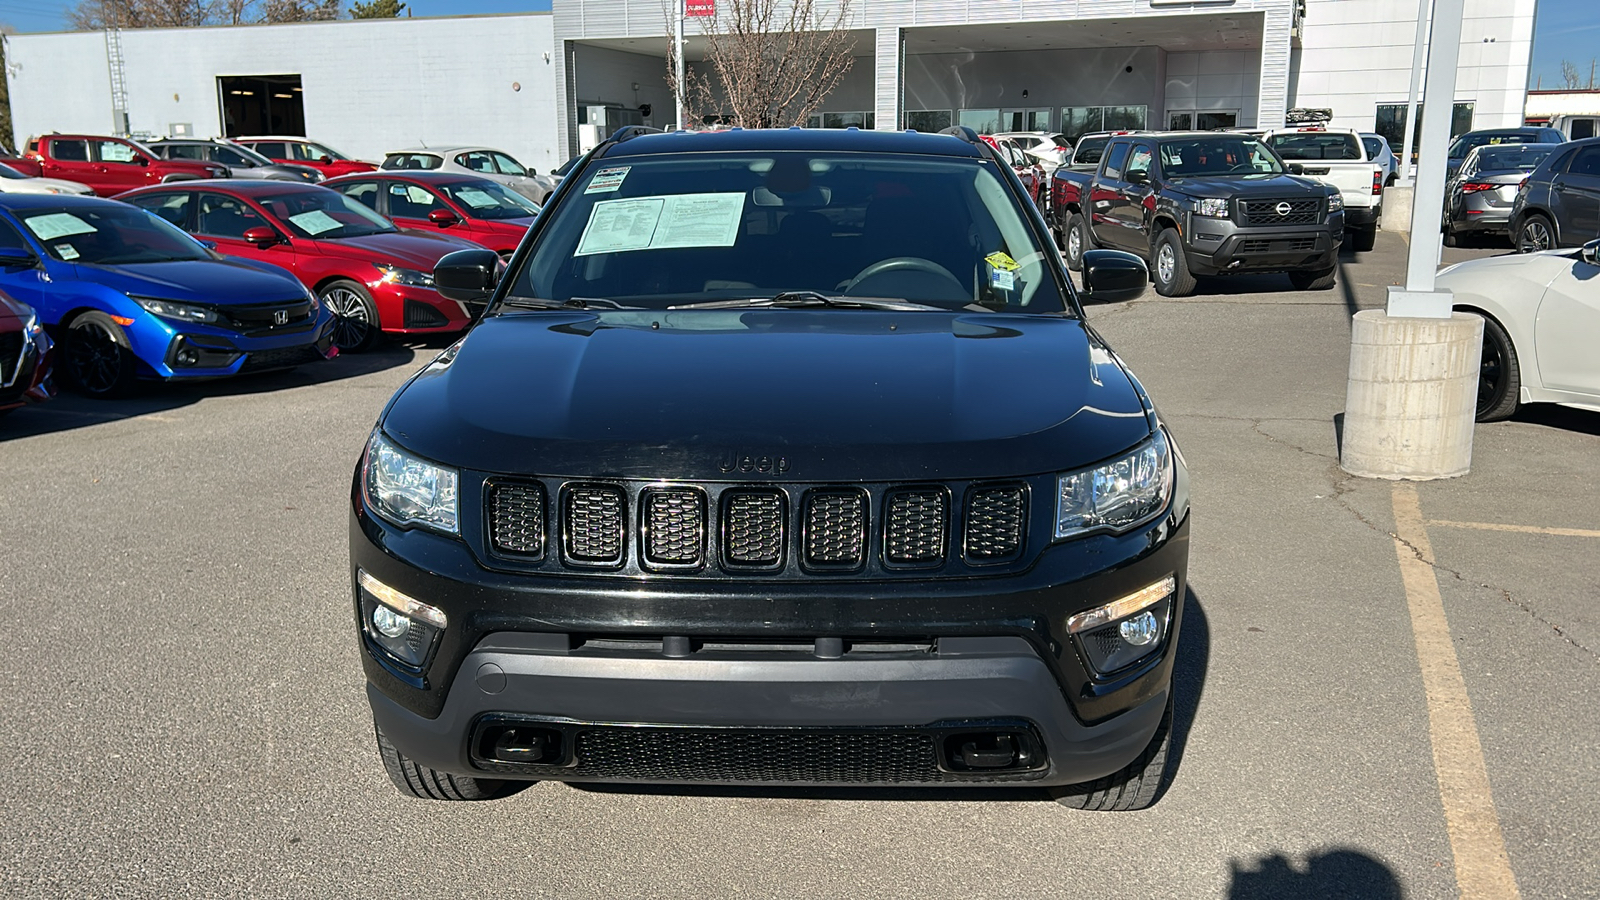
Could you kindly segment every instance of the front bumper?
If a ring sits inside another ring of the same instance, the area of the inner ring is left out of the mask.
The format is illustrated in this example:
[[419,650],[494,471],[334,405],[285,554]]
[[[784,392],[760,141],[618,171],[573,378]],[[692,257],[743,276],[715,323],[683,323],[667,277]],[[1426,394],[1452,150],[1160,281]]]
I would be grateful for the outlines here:
[[1265,227],[1241,227],[1229,220],[1192,217],[1191,231],[1184,243],[1189,270],[1194,274],[1209,275],[1329,269],[1335,266],[1346,220],[1337,212],[1321,225]]
[[367,285],[378,311],[381,330],[386,333],[399,334],[449,333],[462,331],[471,324],[473,312],[466,303],[445,299],[433,288],[376,281]]
[[[917,784],[1077,783],[1116,772],[1148,745],[1167,703],[1186,583],[1188,523],[1167,517],[1122,536],[1098,536],[1052,545],[1024,572],[989,578],[774,582],[749,579],[618,580],[496,572],[482,567],[462,541],[419,530],[397,529],[365,513],[358,496],[351,520],[351,567],[444,611],[450,620],[430,661],[417,673],[393,667],[363,628],[359,633],[374,720],[400,751],[425,766],[461,775],[566,780]],[[1166,638],[1149,656],[1108,675],[1096,674],[1065,619],[1170,576],[1176,579]],[[849,747],[856,740],[898,741],[924,755],[922,763],[865,776],[848,767],[700,765],[706,758],[729,759],[728,746],[790,747],[810,740],[823,747]],[[1035,734],[1042,752],[1033,768],[989,773],[957,772],[940,762],[941,736],[981,727]],[[485,757],[481,729],[509,721],[560,733],[577,751],[548,764],[507,766]],[[622,766],[600,749],[646,733],[692,748],[687,757],[658,758],[651,766]],[[362,593],[354,588],[355,610],[361,619]],[[840,653],[823,652],[835,638]]]
[[1367,229],[1375,227],[1379,224],[1382,212],[1381,203],[1368,207],[1363,207],[1346,205],[1344,209],[1345,227],[1351,229]]
[[27,404],[43,402],[55,396],[56,392],[52,376],[54,352],[53,342],[47,334],[41,331],[35,335],[23,334],[20,351],[15,359],[0,361],[0,410],[13,409]]
[[332,343],[332,317],[323,311],[315,322],[305,327],[289,329],[281,333],[253,335],[216,328],[164,325],[164,335],[153,335],[156,340],[163,336],[167,339],[157,359],[144,358],[154,377],[170,380],[196,380],[222,378],[252,372],[264,372],[332,359],[338,354]]

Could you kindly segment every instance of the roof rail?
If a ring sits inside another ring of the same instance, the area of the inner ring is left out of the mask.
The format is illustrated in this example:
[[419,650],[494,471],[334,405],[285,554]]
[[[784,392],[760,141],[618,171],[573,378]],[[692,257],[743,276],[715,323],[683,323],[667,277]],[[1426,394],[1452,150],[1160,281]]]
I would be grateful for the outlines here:
[[953,125],[938,132],[939,134],[950,135],[957,137],[971,144],[978,145],[983,144],[975,130],[968,126],[960,125]]
[[608,140],[612,143],[620,143],[642,135],[664,133],[662,129],[641,125],[626,125],[616,130]]

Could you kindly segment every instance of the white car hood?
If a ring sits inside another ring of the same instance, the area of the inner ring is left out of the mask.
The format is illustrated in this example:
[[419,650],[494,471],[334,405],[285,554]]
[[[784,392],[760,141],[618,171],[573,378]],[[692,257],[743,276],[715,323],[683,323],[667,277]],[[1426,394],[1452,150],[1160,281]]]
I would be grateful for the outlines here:
[[45,193],[92,194],[92,188],[77,182],[52,178],[36,177],[25,179],[8,179],[0,180],[0,192],[33,193]]

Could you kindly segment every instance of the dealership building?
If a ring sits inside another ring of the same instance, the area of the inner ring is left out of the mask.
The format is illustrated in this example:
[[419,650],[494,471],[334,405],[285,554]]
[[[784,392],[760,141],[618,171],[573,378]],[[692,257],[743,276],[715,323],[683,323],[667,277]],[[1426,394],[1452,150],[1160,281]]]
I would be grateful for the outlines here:
[[[482,144],[504,149],[538,170],[552,168],[620,124],[672,125],[676,108],[666,77],[672,23],[663,0],[555,0],[551,13],[17,35],[6,37],[6,69],[17,138],[51,131],[145,135],[304,134],[360,159],[407,147]],[[1329,108],[1334,126],[1386,133],[1399,150],[1417,22],[1415,0],[855,0],[844,23],[853,38],[853,66],[809,124],[820,126],[932,130],[963,123],[984,131],[1041,129],[1075,134],[1102,128],[1262,128],[1282,125],[1287,109]],[[1467,0],[1454,102],[1454,131],[1523,124],[1536,0]],[[704,31],[715,17],[687,18],[686,60],[692,69],[705,57]],[[696,0],[696,11],[715,11],[717,4]]]

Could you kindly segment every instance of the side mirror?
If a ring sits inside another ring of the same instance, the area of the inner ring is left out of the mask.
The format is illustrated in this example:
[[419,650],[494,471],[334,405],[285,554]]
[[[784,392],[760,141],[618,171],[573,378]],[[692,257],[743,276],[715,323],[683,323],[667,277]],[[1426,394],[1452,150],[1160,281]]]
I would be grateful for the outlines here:
[[1082,260],[1082,281],[1085,298],[1097,302],[1117,302],[1133,299],[1143,294],[1149,281],[1149,272],[1143,260],[1132,254],[1121,251],[1098,249],[1084,252]]
[[0,248],[0,268],[30,268],[38,264],[38,259],[24,248],[16,247]]
[[241,236],[243,240],[263,248],[280,242],[280,237],[277,231],[269,226],[255,226],[245,230]]
[[1292,175],[1304,175],[1304,165],[1297,163],[1290,163],[1287,167],[1288,173]]
[[1600,266],[1600,240],[1594,240],[1583,245],[1580,250],[1580,257],[1583,262],[1592,266]]
[[435,225],[441,228],[448,227],[459,223],[460,219],[454,213],[447,209],[439,208],[430,211],[427,216],[428,220]]
[[500,257],[495,251],[487,249],[468,249],[453,252],[442,257],[436,264],[433,271],[434,286],[444,298],[464,303],[485,303],[492,294],[499,279]]
[[133,158],[137,165],[148,167],[151,163],[150,158],[142,155],[138,155]]
[[1150,180],[1148,171],[1142,170],[1135,170],[1126,173],[1126,180],[1131,184],[1148,184]]
[[328,156],[322,156],[318,158],[318,162],[324,164],[331,164],[334,160]]

